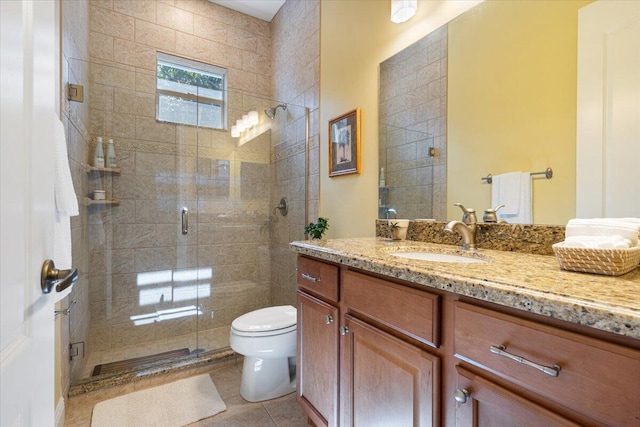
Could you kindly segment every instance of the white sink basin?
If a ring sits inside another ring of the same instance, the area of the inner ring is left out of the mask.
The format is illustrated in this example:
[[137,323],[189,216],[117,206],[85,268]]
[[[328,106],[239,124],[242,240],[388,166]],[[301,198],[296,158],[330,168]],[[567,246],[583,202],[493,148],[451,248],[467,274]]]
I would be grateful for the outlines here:
[[427,252],[391,252],[388,254],[398,257],[417,260],[437,262],[456,263],[483,263],[487,260],[452,254],[448,254]]

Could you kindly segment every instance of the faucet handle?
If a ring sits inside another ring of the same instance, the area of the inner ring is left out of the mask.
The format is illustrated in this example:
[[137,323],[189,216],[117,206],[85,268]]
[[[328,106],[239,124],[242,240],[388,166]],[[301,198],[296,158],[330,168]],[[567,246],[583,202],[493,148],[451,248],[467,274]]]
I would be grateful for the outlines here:
[[503,204],[501,204],[492,209],[486,209],[484,212],[483,218],[483,222],[488,223],[496,223],[498,222],[497,215],[497,211],[506,206]]
[[460,207],[463,212],[463,215],[462,220],[465,224],[469,225],[478,223],[477,222],[477,217],[476,219],[475,209],[469,208],[469,209],[464,207],[461,203],[454,203],[454,206],[456,206]]

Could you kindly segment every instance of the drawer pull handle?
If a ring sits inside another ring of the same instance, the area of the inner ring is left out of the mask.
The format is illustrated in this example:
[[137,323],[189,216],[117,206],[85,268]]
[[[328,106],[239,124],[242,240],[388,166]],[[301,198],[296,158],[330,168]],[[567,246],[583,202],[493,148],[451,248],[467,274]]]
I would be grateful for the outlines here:
[[350,331],[348,327],[346,326],[341,326],[339,329],[340,335],[344,336],[348,334]]
[[334,319],[333,320],[333,316],[329,315],[326,315],[325,318],[325,324],[329,325],[329,324],[333,323]]
[[490,346],[490,351],[495,354],[506,357],[512,360],[517,362],[534,368],[548,375],[553,377],[557,377],[561,368],[559,365],[555,364],[551,367],[542,365],[528,360],[520,356],[515,355],[506,351],[506,346],[502,345],[500,346]]
[[465,389],[462,389],[458,388],[454,393],[454,398],[457,402],[461,404],[465,404],[470,397],[470,393]]
[[315,283],[317,282],[321,282],[321,279],[319,278],[314,277],[306,273],[302,273],[302,278],[309,280]]

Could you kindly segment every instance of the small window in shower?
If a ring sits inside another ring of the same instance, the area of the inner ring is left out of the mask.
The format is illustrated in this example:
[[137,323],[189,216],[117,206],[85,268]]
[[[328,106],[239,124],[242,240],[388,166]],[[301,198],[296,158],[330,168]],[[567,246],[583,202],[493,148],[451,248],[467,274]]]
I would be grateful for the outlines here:
[[227,70],[216,66],[158,52],[156,72],[157,80],[156,103],[156,117],[158,121],[168,122],[219,129],[227,129],[227,121],[226,116],[227,102]]

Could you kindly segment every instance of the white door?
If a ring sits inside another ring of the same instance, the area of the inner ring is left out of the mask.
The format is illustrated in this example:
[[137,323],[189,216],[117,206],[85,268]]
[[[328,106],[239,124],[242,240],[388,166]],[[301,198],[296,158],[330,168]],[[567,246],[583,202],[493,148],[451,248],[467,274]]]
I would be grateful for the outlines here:
[[624,1],[601,0],[579,9],[578,34],[577,175],[577,217],[640,217],[640,0]]
[[53,295],[43,295],[40,284],[40,272],[44,260],[52,257],[54,209],[53,182],[54,171],[52,163],[53,149],[49,137],[52,133],[50,119],[55,114],[56,26],[54,2],[39,0],[0,0],[0,165],[0,242],[1,246],[0,273],[0,425],[4,427],[23,426],[47,427],[54,425],[54,308]]

